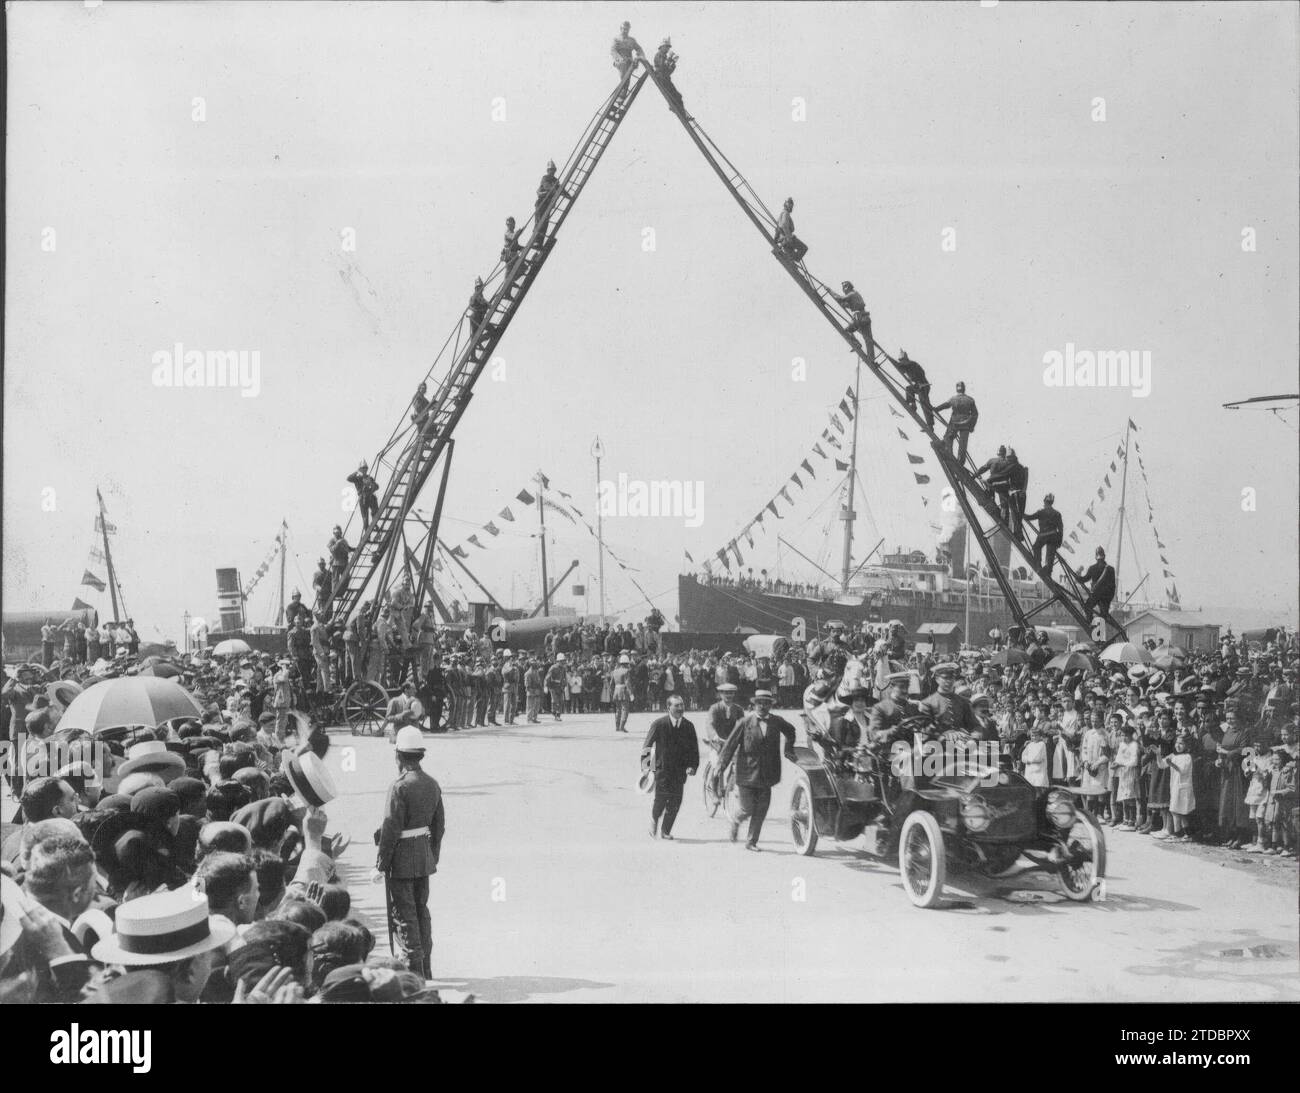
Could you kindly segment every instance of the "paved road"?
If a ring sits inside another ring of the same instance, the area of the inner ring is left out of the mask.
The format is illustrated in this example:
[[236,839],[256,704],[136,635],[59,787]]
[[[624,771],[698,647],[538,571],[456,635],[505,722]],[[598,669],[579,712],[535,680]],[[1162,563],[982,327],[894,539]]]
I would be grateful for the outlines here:
[[[633,790],[640,747],[651,715],[634,715],[629,736],[615,735],[610,717],[574,716],[561,722],[427,737],[426,766],[446,793],[448,832],[431,900],[435,936],[434,971],[439,980],[493,1002],[956,1001],[1298,1000],[1295,863],[1192,847],[1172,847],[1132,833],[1110,832],[1107,900],[1101,904],[1019,903],[1006,898],[1014,888],[1053,891],[1050,883],[949,880],[949,907],[925,912],[908,903],[895,869],[850,846],[822,843],[813,859],[795,855],[786,821],[790,772],[775,793],[760,855],[729,843],[725,818],[705,819],[697,779],[690,779],[674,842],[652,841],[648,833],[649,800]],[[371,883],[374,832],[394,767],[391,744],[335,732],[331,754],[343,795],[328,808],[333,823],[355,836],[343,860],[355,903],[380,929],[384,921],[382,888]]]

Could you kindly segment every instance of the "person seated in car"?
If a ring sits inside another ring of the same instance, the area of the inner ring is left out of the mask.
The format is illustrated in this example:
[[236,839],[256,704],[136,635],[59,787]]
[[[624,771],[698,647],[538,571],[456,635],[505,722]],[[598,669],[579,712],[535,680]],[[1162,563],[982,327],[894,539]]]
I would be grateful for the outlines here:
[[869,709],[871,693],[864,688],[859,688],[841,696],[848,704],[848,708],[833,716],[821,742],[828,762],[839,763],[852,754],[859,744],[868,737],[870,718]]
[[907,698],[911,675],[909,671],[900,671],[889,674],[887,695],[872,707],[866,740],[874,746],[886,748],[898,739],[910,743],[910,733],[899,729],[904,720],[915,715],[916,711],[914,704]]

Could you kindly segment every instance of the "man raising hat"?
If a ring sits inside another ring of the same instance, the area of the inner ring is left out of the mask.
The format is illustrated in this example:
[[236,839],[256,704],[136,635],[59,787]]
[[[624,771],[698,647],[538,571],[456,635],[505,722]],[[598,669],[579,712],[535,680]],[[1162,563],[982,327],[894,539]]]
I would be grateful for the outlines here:
[[406,960],[410,970],[431,979],[432,925],[428,908],[429,876],[436,872],[445,825],[445,815],[440,785],[420,767],[426,749],[419,729],[408,725],[398,730],[396,737],[396,759],[399,776],[389,788],[383,822],[376,834],[378,848],[377,867],[385,879],[391,947],[395,955]]
[[[789,761],[794,762],[795,729],[791,724],[772,712],[773,694],[766,690],[756,690],[754,697],[755,710],[741,718],[720,751],[716,769],[719,779],[734,756],[736,763],[736,779],[740,800],[739,819],[749,818],[746,850],[758,851],[757,841],[771,801],[771,788],[780,782],[782,753],[779,737],[785,736],[784,754]],[[734,842],[738,839],[739,825],[738,819],[731,824],[730,839]]]

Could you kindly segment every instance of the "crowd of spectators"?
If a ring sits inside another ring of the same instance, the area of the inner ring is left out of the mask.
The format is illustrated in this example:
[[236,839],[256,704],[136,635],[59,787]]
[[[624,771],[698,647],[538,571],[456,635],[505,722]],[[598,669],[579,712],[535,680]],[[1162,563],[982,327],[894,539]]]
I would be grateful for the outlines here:
[[[95,733],[61,728],[44,689],[54,681],[80,674],[73,665],[25,665],[5,685],[6,788],[20,803],[0,847],[4,907],[0,921],[0,1001],[103,1003],[441,1001],[438,991],[398,960],[376,952],[372,930],[352,912],[350,893],[334,863],[350,839],[328,832],[327,803],[333,791],[324,761],[329,737],[301,714],[282,724],[249,682],[250,665],[188,656],[172,666],[204,707],[202,715],[153,727],[125,726]],[[112,672],[124,676],[140,669],[129,655]]]

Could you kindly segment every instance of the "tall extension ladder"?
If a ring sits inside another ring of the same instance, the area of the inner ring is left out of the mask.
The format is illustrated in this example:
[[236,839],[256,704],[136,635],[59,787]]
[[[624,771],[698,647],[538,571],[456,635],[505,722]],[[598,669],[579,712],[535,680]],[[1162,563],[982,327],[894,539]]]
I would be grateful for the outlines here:
[[[908,403],[905,386],[883,371],[883,365],[898,363],[875,343],[869,327],[864,333],[865,347],[850,328],[851,318],[807,268],[803,260],[795,261],[776,246],[776,219],[742,175],[686,111],[667,79],[647,65],[643,66],[702,155],[767,242],[775,257],[829,322],[929,440],[987,562],[1017,623],[1028,627],[1033,616],[1058,602],[1087,633],[1090,629],[1088,613],[1082,607],[1087,592],[1079,578],[1061,559],[1068,589],[1037,564],[1031,546],[1005,523],[990,493],[973,474],[974,465],[961,465],[919,410]],[[1042,602],[1026,610],[1019,600],[989,540],[997,530],[1004,534],[1043,583],[1048,595]],[[1105,617],[1120,637],[1126,636],[1124,628],[1109,612]],[[977,506],[993,521],[987,530],[975,516]]]
[[588,127],[585,137],[560,176],[560,184],[542,218],[507,270],[483,320],[456,356],[430,404],[429,417],[398,457],[374,517],[364,531],[332,596],[332,617],[345,620],[352,615],[376,572],[380,574],[379,587],[383,589],[398,553],[396,545],[405,520],[430,473],[444,451],[472,396],[472,389],[548,257],[558,233],[644,83],[644,70],[638,69],[631,74],[627,87],[616,88]]

